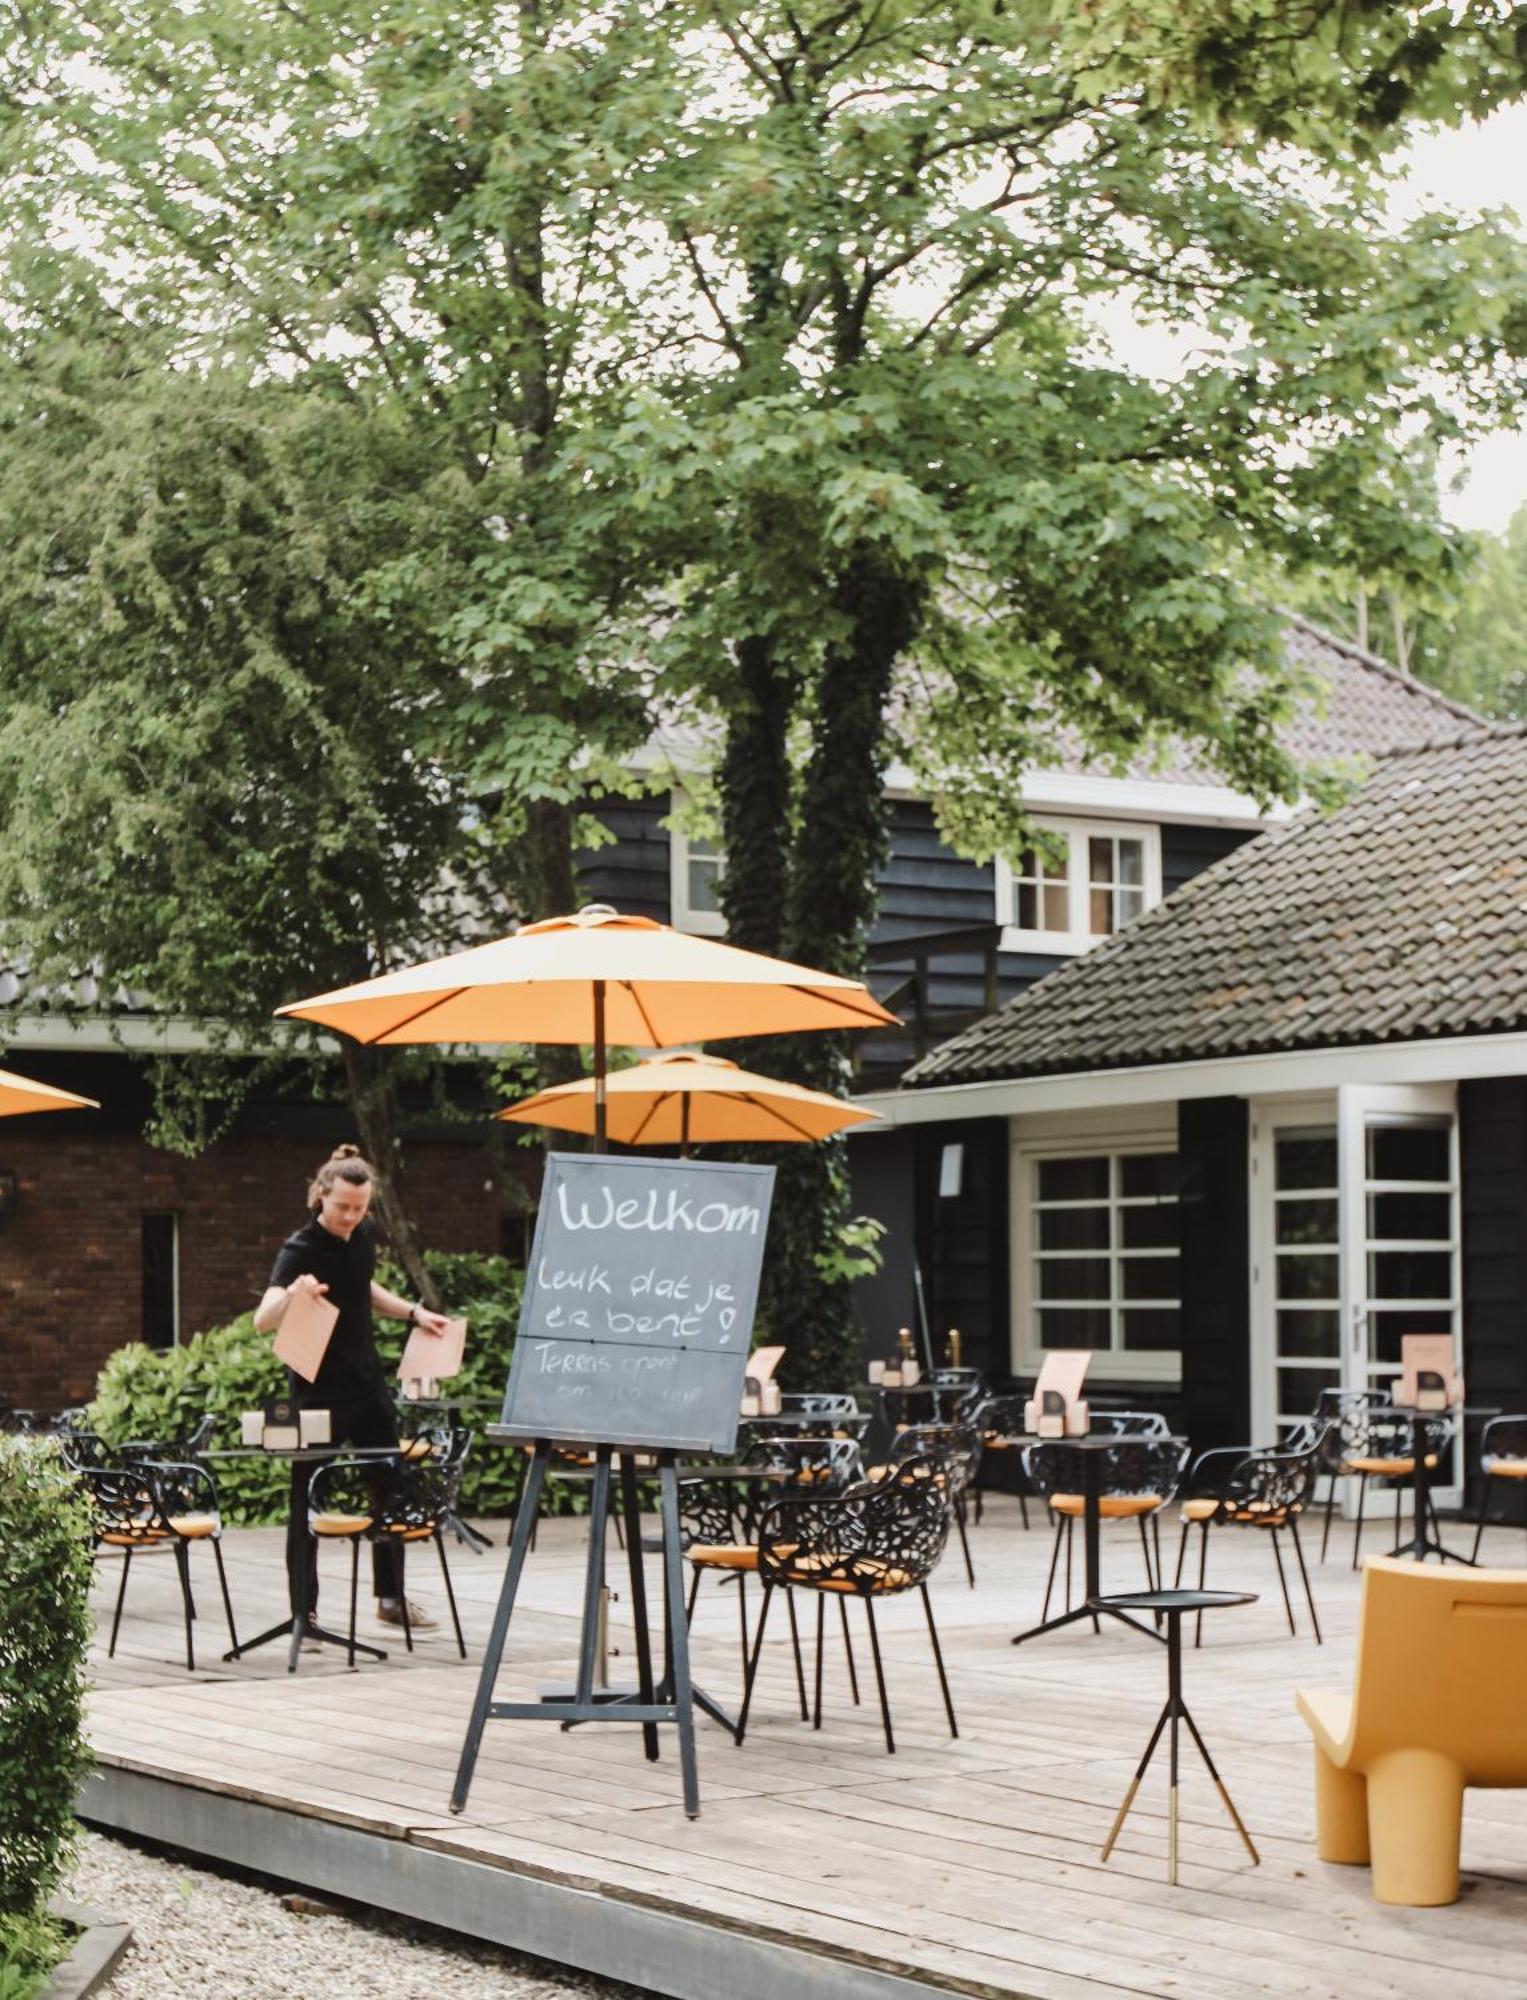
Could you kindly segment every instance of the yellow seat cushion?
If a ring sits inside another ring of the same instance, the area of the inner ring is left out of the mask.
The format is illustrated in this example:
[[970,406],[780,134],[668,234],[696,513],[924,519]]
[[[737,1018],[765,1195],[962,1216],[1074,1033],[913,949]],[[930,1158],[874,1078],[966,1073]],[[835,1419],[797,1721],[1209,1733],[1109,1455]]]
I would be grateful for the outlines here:
[[317,1536],[350,1536],[364,1533],[372,1525],[372,1517],[337,1513],[322,1513],[310,1517],[310,1529]]
[[175,1515],[168,1517],[170,1527],[175,1534],[185,1539],[198,1539],[210,1537],[217,1533],[220,1525],[218,1515],[209,1513]]
[[382,1531],[393,1538],[408,1541],[414,1541],[431,1538],[434,1532],[433,1525],[410,1525],[386,1523]]
[[1527,1457],[1486,1457],[1483,1463],[1487,1476],[1527,1480]]
[[849,1576],[833,1576],[827,1573],[842,1566],[845,1558],[833,1552],[819,1552],[803,1558],[786,1573],[788,1583],[843,1592],[879,1592],[908,1588],[914,1580],[909,1572],[882,1557],[859,1555],[848,1559]]
[[399,1454],[406,1459],[417,1460],[428,1458],[434,1450],[433,1442],[428,1437],[412,1437],[402,1441]]
[[1208,1497],[1185,1500],[1181,1512],[1181,1519],[1185,1522],[1199,1522],[1212,1518],[1219,1510],[1221,1503],[1217,1499]]
[[[1376,1477],[1400,1478],[1413,1476],[1415,1469],[1414,1459],[1407,1457],[1358,1457],[1346,1461],[1345,1466],[1348,1471]],[[1438,1462],[1436,1454],[1429,1454],[1425,1462],[1428,1469],[1434,1469]]]
[[[1103,1495],[1099,1501],[1099,1513],[1102,1518],[1135,1518],[1156,1511],[1163,1503],[1160,1495],[1145,1494],[1141,1495]],[[1051,1496],[1049,1505],[1054,1512],[1073,1518],[1083,1517],[1085,1511],[1084,1496],[1077,1494],[1059,1494]]]
[[736,1571],[755,1572],[758,1567],[758,1549],[750,1545],[714,1545],[698,1544],[687,1550],[688,1560],[697,1567],[712,1567]]
[[144,1526],[127,1529],[107,1531],[98,1538],[101,1542],[109,1545],[131,1548],[165,1541],[169,1538],[166,1529]]

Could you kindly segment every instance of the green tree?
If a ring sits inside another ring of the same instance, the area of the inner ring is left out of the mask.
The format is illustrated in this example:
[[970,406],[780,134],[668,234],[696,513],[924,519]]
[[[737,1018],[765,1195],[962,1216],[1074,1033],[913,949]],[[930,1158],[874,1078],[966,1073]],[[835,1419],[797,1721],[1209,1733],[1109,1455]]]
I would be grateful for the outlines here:
[[1519,507],[1502,534],[1478,536],[1476,561],[1464,580],[1456,616],[1442,623],[1434,642],[1436,661],[1428,675],[1447,691],[1489,716],[1514,720],[1527,719],[1527,507]]

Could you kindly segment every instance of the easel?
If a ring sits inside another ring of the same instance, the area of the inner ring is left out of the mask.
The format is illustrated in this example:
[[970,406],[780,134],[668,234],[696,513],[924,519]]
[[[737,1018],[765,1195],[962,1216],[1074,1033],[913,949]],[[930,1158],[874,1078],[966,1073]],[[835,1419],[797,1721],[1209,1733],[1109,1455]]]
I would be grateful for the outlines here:
[[[694,1694],[690,1677],[674,1449],[639,1448],[644,1459],[656,1458],[660,1487],[668,1668],[661,1689],[654,1678],[641,1545],[635,1446],[606,1442],[594,1446],[589,1543],[582,1614],[577,1682],[569,1698],[558,1693],[537,1701],[494,1701],[493,1696],[513,1609],[538,1512],[554,1441],[538,1436],[515,1517],[505,1578],[488,1643],[450,1803],[453,1815],[464,1810],[486,1724],[489,1719],[547,1720],[566,1725],[604,1720],[641,1723],[646,1760],[659,1759],[658,1723],[674,1723],[678,1729],[684,1808],[687,1817],[698,1818],[699,1802],[694,1725]],[[638,1687],[634,1699],[628,1692],[595,1688],[595,1676],[605,1572],[605,1547],[612,1489],[612,1457],[618,1464],[637,1651]]]

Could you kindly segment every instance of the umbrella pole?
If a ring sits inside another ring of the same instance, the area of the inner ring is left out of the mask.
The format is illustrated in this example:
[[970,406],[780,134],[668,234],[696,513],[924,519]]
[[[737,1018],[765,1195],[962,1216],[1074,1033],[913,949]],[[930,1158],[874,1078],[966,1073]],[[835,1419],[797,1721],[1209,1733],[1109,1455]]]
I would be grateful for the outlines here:
[[606,1097],[607,1057],[605,1027],[606,982],[597,979],[593,986],[594,1065],[595,1095],[595,1129],[596,1149],[602,1153],[607,1149],[607,1108]]
[[688,1158],[690,1151],[690,1096],[687,1091],[681,1093],[681,1139],[680,1158]]

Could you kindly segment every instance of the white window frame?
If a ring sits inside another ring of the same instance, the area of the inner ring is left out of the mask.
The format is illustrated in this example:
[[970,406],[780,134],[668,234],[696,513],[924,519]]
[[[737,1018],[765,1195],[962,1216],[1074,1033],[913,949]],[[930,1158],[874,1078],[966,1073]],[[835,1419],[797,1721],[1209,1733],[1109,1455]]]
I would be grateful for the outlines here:
[[1011,861],[999,854],[995,864],[995,918],[1002,927],[1001,949],[1055,956],[1076,955],[1089,950],[1113,933],[1093,933],[1089,927],[1090,876],[1088,842],[1092,837],[1135,839],[1142,843],[1142,914],[1162,900],[1161,842],[1159,825],[1110,819],[1062,819],[1045,815],[1034,818],[1035,831],[1065,840],[1067,856],[1068,925],[1064,931],[1029,929],[1015,923],[1015,891],[1018,875]]
[[[670,854],[670,900],[671,918],[674,928],[693,935],[721,937],[726,935],[726,924],[723,912],[693,908],[690,903],[689,878],[692,845],[689,836],[670,824],[669,840]],[[723,849],[719,854],[724,868],[725,856]]]
[[[1034,1375],[1050,1350],[1041,1346],[1032,1271],[1037,1252],[1037,1173],[1040,1160],[1105,1156],[1110,1158],[1109,1216],[1127,1206],[1143,1206],[1151,1198],[1119,1196],[1117,1160],[1127,1156],[1179,1152],[1174,1126],[1123,1130],[1116,1127],[1089,1133],[1079,1130],[1049,1138],[1035,1131],[1013,1139],[1011,1197],[1013,1258],[1011,1275],[1014,1370],[1018,1375]],[[1118,1346],[1090,1351],[1089,1379],[1173,1383],[1181,1380],[1181,1351],[1142,1352]],[[1122,1341],[1121,1313],[1125,1307],[1149,1309],[1170,1307],[1174,1301],[1124,1301],[1118,1277],[1120,1258],[1181,1256],[1179,1250],[1121,1252],[1111,1220],[1109,1257],[1112,1273],[1107,1303],[1115,1341]],[[1175,1308],[1181,1310],[1180,1291]]]

